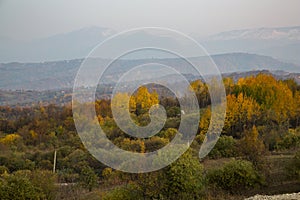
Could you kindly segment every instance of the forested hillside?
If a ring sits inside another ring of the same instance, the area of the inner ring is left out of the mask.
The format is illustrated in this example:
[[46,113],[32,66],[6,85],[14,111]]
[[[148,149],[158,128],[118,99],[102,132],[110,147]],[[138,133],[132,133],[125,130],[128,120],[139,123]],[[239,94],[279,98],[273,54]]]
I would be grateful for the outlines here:
[[[199,79],[191,83],[191,88],[196,94],[200,108],[201,117],[196,137],[188,151],[172,164],[158,171],[142,174],[130,174],[111,169],[93,158],[85,148],[77,134],[73,119],[71,104],[58,105],[52,104],[46,105],[42,103],[32,106],[15,107],[4,106],[0,107],[0,199],[139,199],[241,199],[256,193],[265,193],[272,194],[282,192],[294,192],[299,190],[300,186],[300,86],[293,79],[283,80],[278,80],[270,74],[261,74],[233,80],[231,77],[223,78],[227,96],[227,107],[224,127],[221,135],[215,147],[204,160],[199,160],[198,153],[210,123],[211,111],[211,103],[207,85]],[[143,153],[157,150],[169,143],[176,133],[179,126],[182,114],[178,100],[171,96],[159,97],[155,90],[144,87],[140,87],[136,93],[130,97],[130,111],[132,119],[140,126],[146,126],[150,121],[148,110],[153,105],[160,103],[167,111],[167,120],[162,130],[154,136],[146,139],[140,139],[129,136],[119,129],[112,116],[110,99],[97,100],[95,108],[97,113],[98,122],[110,140],[119,147],[128,151]],[[54,171],[54,152],[56,152],[56,167]],[[115,98],[123,98],[122,94],[118,94]]]

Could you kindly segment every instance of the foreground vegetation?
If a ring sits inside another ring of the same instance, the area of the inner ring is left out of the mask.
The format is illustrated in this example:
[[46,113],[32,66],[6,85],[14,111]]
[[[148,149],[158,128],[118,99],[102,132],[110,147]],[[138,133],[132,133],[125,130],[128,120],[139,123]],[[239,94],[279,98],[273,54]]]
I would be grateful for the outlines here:
[[[225,199],[236,199],[256,193],[269,193],[288,192],[281,188],[299,191],[300,185],[300,87],[293,80],[279,81],[270,75],[261,74],[255,77],[243,78],[236,82],[229,78],[224,79],[227,96],[227,114],[222,134],[215,147],[205,160],[200,161],[197,155],[201,144],[208,129],[211,115],[209,95],[207,85],[199,80],[191,83],[191,87],[196,93],[199,102],[201,117],[197,135],[189,150],[171,165],[155,172],[143,174],[129,174],[114,170],[105,166],[90,155],[82,144],[76,132],[72,116],[71,105],[59,106],[54,105],[27,107],[0,107],[0,193],[1,199]],[[121,131],[113,120],[110,105],[110,100],[97,100],[96,105],[98,122],[105,131],[108,138],[121,148],[129,151],[142,153],[156,150],[164,146],[173,138],[180,123],[181,112],[178,101],[172,97],[159,98],[155,91],[142,87],[130,99],[130,110],[132,119],[141,126],[147,125],[150,121],[148,110],[153,105],[159,103],[165,107],[168,118],[163,129],[155,136],[148,139],[139,139],[131,137]],[[55,173],[53,173],[54,152],[58,152]],[[115,98],[122,98],[122,93]]]

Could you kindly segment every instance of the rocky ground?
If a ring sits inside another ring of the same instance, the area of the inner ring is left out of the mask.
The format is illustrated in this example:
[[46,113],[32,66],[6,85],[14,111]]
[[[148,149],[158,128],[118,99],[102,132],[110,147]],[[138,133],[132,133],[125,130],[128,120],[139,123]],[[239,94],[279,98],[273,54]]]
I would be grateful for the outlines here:
[[256,195],[253,197],[251,197],[244,200],[300,200],[300,192],[298,193],[286,194],[270,196],[260,195]]

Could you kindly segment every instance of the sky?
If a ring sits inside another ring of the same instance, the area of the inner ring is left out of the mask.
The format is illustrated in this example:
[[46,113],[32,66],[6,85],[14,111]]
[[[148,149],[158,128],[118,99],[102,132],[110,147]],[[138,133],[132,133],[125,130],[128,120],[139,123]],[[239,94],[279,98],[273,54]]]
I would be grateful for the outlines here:
[[94,26],[106,27],[119,31],[137,27],[154,26],[171,28],[193,36],[205,36],[225,31],[250,28],[271,27],[296,26],[300,25],[300,0],[50,0],[0,0],[0,37],[7,37],[20,40],[29,40],[46,37],[61,33],[65,33],[85,27]]

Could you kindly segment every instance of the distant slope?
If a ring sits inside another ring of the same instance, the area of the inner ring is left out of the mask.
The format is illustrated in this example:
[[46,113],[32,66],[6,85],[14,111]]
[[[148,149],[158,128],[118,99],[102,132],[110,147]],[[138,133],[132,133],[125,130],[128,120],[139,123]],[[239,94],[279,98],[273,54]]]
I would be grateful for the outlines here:
[[271,56],[278,59],[295,63],[300,64],[300,26],[294,27],[265,28],[237,30],[224,32],[201,39],[200,42],[211,54],[235,52],[244,52],[264,55]]
[[276,79],[281,80],[294,79],[299,85],[300,83],[300,73],[291,73],[283,71],[277,71],[261,70],[257,70],[255,71],[235,72],[231,73],[225,73],[221,75],[224,77],[231,77],[235,81],[239,80],[241,78],[252,76],[257,76],[257,75],[262,73],[265,74],[269,74],[275,77]]
[[239,30],[235,30],[218,33],[218,34],[210,36],[209,40],[218,40],[247,39],[256,39],[265,40],[263,39],[269,40],[274,39],[278,40],[282,39],[295,40],[300,40],[300,26],[296,26],[292,27],[283,27],[265,28],[247,29]]
[[70,88],[72,87],[76,72],[80,65],[82,60],[72,60],[68,61],[47,62],[41,63],[16,63],[0,64],[0,88],[8,90],[46,90],[53,89]]
[[[86,57],[91,50],[98,44],[117,32],[109,28],[95,27],[88,27],[66,33],[58,34],[53,36],[26,42],[16,41],[9,38],[0,37],[0,62],[35,62],[59,60],[67,60]],[[266,28],[261,28],[240,30],[236,30],[224,32],[204,38],[195,38],[199,43],[204,46],[211,55],[237,52],[250,53],[264,55],[273,57],[282,61],[291,62],[300,65],[300,26],[294,27]],[[174,48],[174,44],[178,44],[177,38],[167,37],[160,35],[152,35],[148,32],[142,31],[128,39],[128,37],[121,46],[130,43],[135,43],[139,40],[143,40],[146,38],[151,41],[165,44],[170,49]],[[140,58],[145,58],[142,54]],[[153,57],[157,57],[155,54]],[[184,47],[188,50],[189,48]]]
[[[72,88],[77,71],[81,65],[82,59],[78,59],[74,60],[37,63],[14,63],[0,64],[0,89],[9,90],[49,90],[67,88]],[[300,72],[300,66],[279,61],[270,57],[251,54],[237,53],[230,54],[214,55],[212,58],[222,73],[237,72],[260,70],[281,70],[289,72]],[[136,66],[144,63],[157,62],[177,68],[185,69],[187,67],[185,63],[178,59],[144,59],[140,60],[120,60],[118,64],[117,68],[111,68],[106,75],[106,79],[107,83],[116,81],[121,74],[129,70],[131,66]],[[201,66],[205,66],[204,58],[200,57],[198,58],[192,58]],[[101,59],[98,59],[99,63],[101,63]]]
[[268,56],[263,56],[254,54],[238,53],[229,53],[231,54],[226,54],[216,55],[212,56],[212,57],[216,64],[219,68],[222,73],[225,73],[239,71],[260,70],[264,69],[265,70],[281,70],[289,72],[300,72],[300,67],[299,65],[283,62]]
[[[29,90],[25,91],[21,90],[16,91],[0,90],[0,106],[6,105],[13,106],[31,106],[34,104],[36,105],[41,103],[46,104],[52,103],[60,105],[67,104],[71,102],[72,94],[72,89],[63,89],[40,91],[35,91]],[[300,73],[292,73],[281,71],[255,70],[257,71],[245,71],[241,72],[225,73],[221,75],[224,77],[231,77],[235,81],[239,80],[239,79],[244,77],[255,76],[261,73],[268,74],[272,74],[276,79],[280,80],[293,79],[300,85]],[[96,98],[106,98],[110,97],[112,90],[110,85],[102,85],[96,94]],[[194,80],[198,77],[189,76],[190,80]],[[155,89],[159,92],[159,87]],[[176,84],[181,84],[179,83],[173,83]]]
[[91,50],[98,44],[116,32],[113,29],[92,26],[66,33],[59,34],[52,36],[34,40],[26,42],[18,41],[13,40],[8,38],[0,38],[0,62],[22,61],[23,62],[37,62],[42,61],[61,60],[72,59],[86,57]]

